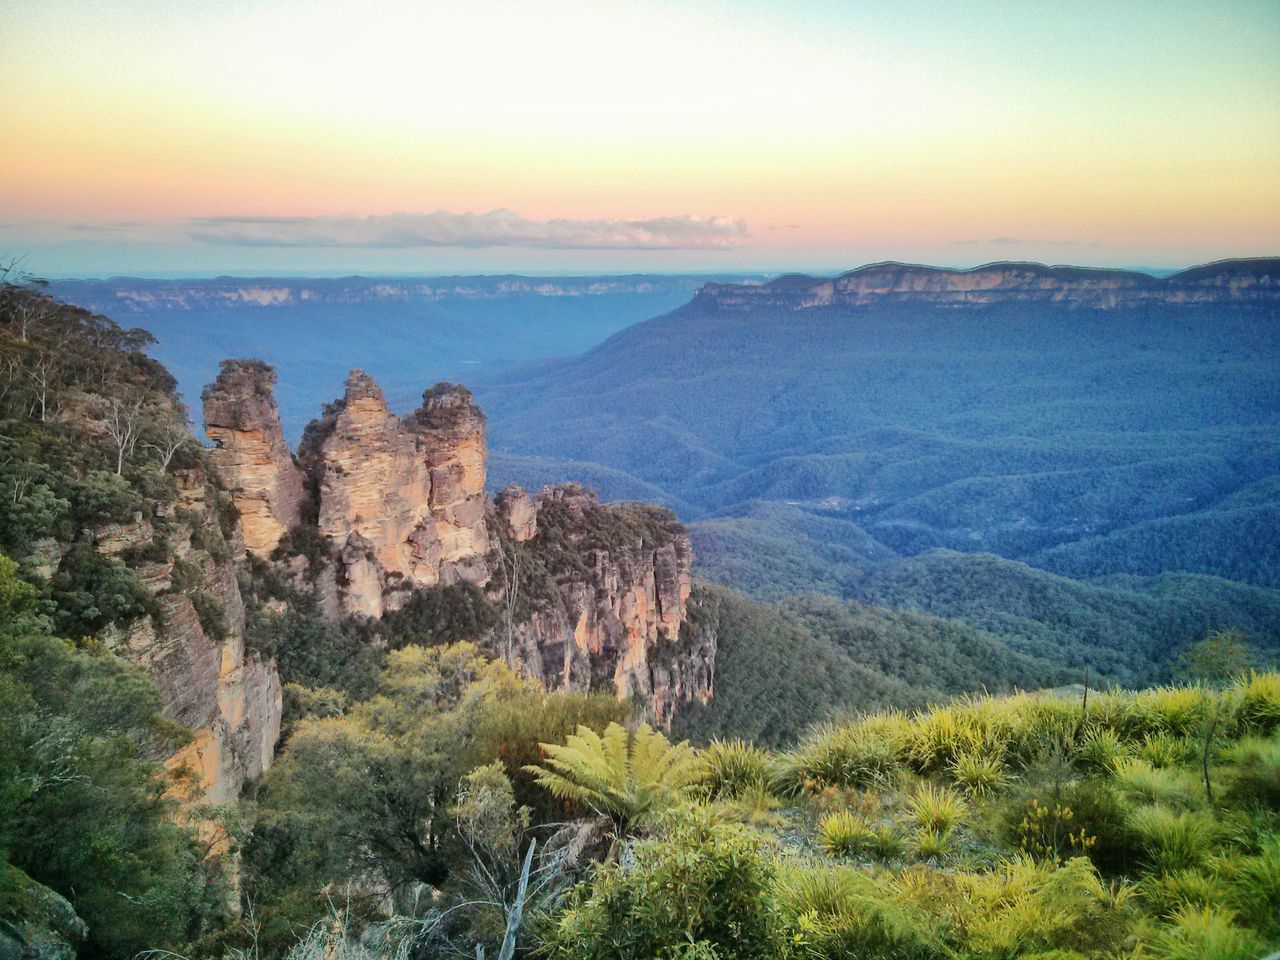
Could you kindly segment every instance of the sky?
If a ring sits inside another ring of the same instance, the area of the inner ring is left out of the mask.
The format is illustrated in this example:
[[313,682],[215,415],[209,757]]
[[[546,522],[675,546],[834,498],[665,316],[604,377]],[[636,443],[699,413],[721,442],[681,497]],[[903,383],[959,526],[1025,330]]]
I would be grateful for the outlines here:
[[1280,255],[1280,2],[1276,0],[1056,0],[783,0],[515,0],[332,2],[328,0],[0,0],[0,260],[23,255],[25,268],[45,276],[370,273],[838,270],[885,259],[963,266],[1006,259],[1113,266],[1179,267],[1228,257]]

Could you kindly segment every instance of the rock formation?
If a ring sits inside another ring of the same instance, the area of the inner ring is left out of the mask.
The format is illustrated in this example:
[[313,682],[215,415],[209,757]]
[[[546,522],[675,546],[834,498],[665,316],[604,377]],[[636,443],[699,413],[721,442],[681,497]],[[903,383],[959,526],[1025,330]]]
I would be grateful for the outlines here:
[[[328,547],[323,558],[288,557],[282,565],[295,582],[307,582],[326,614],[376,618],[400,607],[416,589],[465,583],[486,589],[489,602],[502,612],[493,651],[550,689],[604,690],[645,704],[652,719],[668,723],[680,701],[711,696],[715,643],[692,644],[684,634],[692,555],[688,537],[670,512],[645,505],[601,505],[594,493],[576,485],[547,488],[535,497],[514,486],[488,502],[484,493],[486,449],[483,416],[468,390],[444,383],[425,391],[422,407],[402,419],[389,411],[383,392],[364,371],[353,370],[343,395],[307,428],[297,456],[315,500],[309,510],[294,509],[292,500],[260,495],[261,487],[241,482],[231,486],[237,508],[260,529],[288,527],[288,518],[272,512],[278,502],[315,521],[315,532]],[[206,392],[206,422],[222,433],[221,456],[231,463],[260,462],[261,437],[280,435],[275,405],[259,393],[270,381],[257,376],[249,391],[254,398],[252,429],[226,430],[227,382],[244,383],[238,366]],[[287,472],[278,454],[276,477]]]
[[783,276],[763,285],[710,283],[699,289],[694,301],[730,309],[769,307],[793,310],[890,302],[927,303],[961,307],[1006,302],[1049,302],[1104,309],[1150,303],[1217,303],[1280,300],[1280,259],[1227,261],[1201,266],[1163,279],[1132,271],[1050,266],[1034,263],[996,262],[964,271],[890,262],[867,265],[829,280],[800,275]]
[[486,450],[483,417],[466,389],[443,383],[425,393],[422,407],[402,421],[389,411],[381,390],[365,372],[354,369],[349,376],[343,398],[330,405],[324,417],[308,429],[300,454],[318,497],[318,530],[340,550],[346,587],[342,607],[349,613],[377,617],[417,587],[463,582],[482,584],[488,580],[484,487]]
[[[202,467],[175,471],[178,491],[166,558],[142,565],[137,574],[156,600],[160,616],[137,619],[125,630],[108,629],[103,639],[124,657],[147,668],[160,690],[167,716],[193,731],[193,739],[167,762],[171,768],[189,768],[196,776],[199,796],[216,804],[235,800],[245,783],[258,777],[269,767],[279,734],[282,709],[281,684],[274,665],[244,650],[245,612],[236,577],[231,546],[224,542],[211,498],[219,493],[207,483]],[[134,524],[110,524],[93,532],[98,552],[111,556],[152,543],[153,527],[139,518]]]
[[216,447],[211,456],[224,484],[233,494],[240,513],[245,548],[259,555],[269,555],[289,529],[298,523],[304,498],[303,479],[285,442],[273,390],[277,375],[271,367],[257,361],[227,360],[214,384],[207,388],[203,396],[205,431]]
[[524,581],[536,594],[527,598],[514,630],[514,660],[520,669],[550,689],[611,690],[620,699],[641,702],[656,722],[669,723],[680,701],[709,698],[713,689],[714,643],[694,649],[682,629],[686,619],[693,554],[688,536],[668,510],[643,504],[601,505],[594,491],[572,484],[546,488],[532,501],[519,489],[498,495],[499,513],[509,532],[532,535],[510,539],[521,546],[504,555],[504,574],[520,561],[522,552],[551,572],[550,583]]

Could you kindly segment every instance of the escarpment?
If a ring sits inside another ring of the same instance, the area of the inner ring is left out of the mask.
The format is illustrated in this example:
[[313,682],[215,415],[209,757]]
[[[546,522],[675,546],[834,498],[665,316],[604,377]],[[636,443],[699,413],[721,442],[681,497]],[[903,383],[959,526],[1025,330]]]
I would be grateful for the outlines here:
[[[403,607],[419,590],[462,586],[480,588],[498,626],[479,640],[512,666],[550,689],[605,691],[640,704],[651,719],[668,724],[681,701],[712,696],[715,644],[689,640],[685,626],[692,554],[688,536],[669,511],[641,504],[601,504],[593,492],[574,485],[547,488],[533,496],[514,486],[489,499],[485,494],[486,445],[484,416],[465,387],[441,383],[424,392],[421,408],[401,418],[390,411],[381,389],[364,371],[352,370],[343,393],[306,429],[297,459],[306,482],[307,498],[295,509],[291,498],[265,496],[251,483],[230,486],[241,517],[263,529],[295,530],[254,553],[270,558],[332,618],[348,616],[371,622]],[[255,399],[254,412],[269,417],[251,430],[225,430],[225,375],[206,392],[206,422],[221,440],[220,457],[232,464],[254,459],[262,437],[279,434],[276,404]],[[260,377],[250,387],[255,398],[272,387],[272,378]],[[296,543],[320,544],[319,550],[299,551]],[[283,456],[275,475],[288,475]],[[283,507],[264,521],[262,510]],[[242,439],[252,450],[236,449]]]
[[952,307],[970,307],[1009,302],[1037,302],[1106,309],[1157,303],[1224,303],[1275,302],[1280,300],[1280,259],[1253,259],[1210,264],[1162,278],[1131,271],[1069,267],[1052,267],[1036,263],[996,262],[964,271],[892,262],[871,264],[829,279],[790,274],[761,285],[710,283],[699,289],[694,302],[730,309],[776,308],[793,310],[892,303],[923,303]]

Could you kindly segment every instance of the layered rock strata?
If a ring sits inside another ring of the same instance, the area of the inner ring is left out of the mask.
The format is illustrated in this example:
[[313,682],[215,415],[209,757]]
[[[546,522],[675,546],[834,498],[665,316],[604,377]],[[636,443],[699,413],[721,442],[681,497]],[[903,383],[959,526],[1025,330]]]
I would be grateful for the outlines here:
[[338,548],[346,585],[341,604],[347,613],[377,617],[415,588],[460,582],[484,584],[490,575],[484,558],[489,549],[484,494],[486,448],[483,417],[466,389],[443,383],[425,392],[422,407],[402,420],[389,411],[382,391],[364,371],[352,370],[344,393],[308,430],[299,454],[318,496],[318,530]]
[[653,720],[668,725],[680,702],[696,698],[707,701],[712,693],[715,652],[714,641],[694,643],[685,629],[693,554],[688,535],[669,511],[644,504],[601,505],[595,493],[575,484],[547,488],[531,500],[519,489],[498,495],[499,516],[510,534],[534,531],[522,540],[515,536],[507,565],[519,564],[522,553],[551,574],[548,583],[522,579],[534,595],[525,598],[514,631],[514,665],[550,689],[611,690],[619,699],[640,702]]
[[1104,309],[1162,303],[1280,302],[1280,259],[1226,261],[1198,267],[1162,279],[1131,271],[1049,266],[1035,263],[998,262],[963,271],[891,262],[868,265],[830,279],[796,275],[783,276],[763,285],[710,283],[699,289],[694,301],[730,309],[769,307],[792,310],[901,302],[963,307],[1008,302],[1043,302]]
[[[224,803],[236,799],[246,783],[259,777],[270,765],[281,725],[282,693],[276,666],[246,651],[244,642],[245,612],[231,555],[234,547],[224,542],[209,496],[216,495],[200,467],[177,471],[178,507],[187,519],[174,525],[168,538],[170,553],[166,560],[149,563],[137,571],[142,582],[155,596],[160,616],[137,619],[125,631],[109,629],[103,639],[124,657],[147,668],[159,688],[167,716],[193,731],[192,740],[166,762],[170,768],[190,770],[196,794],[207,802]],[[152,526],[141,521],[130,525],[110,525],[95,532],[96,549],[108,556],[152,542]]]
[[[444,383],[425,391],[422,407],[402,419],[390,411],[380,388],[364,371],[354,370],[341,397],[307,428],[298,457],[314,499],[307,512],[329,552],[316,561],[299,556],[283,561],[294,581],[307,580],[322,609],[332,616],[379,617],[403,604],[417,588],[466,583],[483,588],[501,614],[493,645],[511,664],[549,689],[604,690],[643,704],[650,718],[667,724],[681,701],[711,696],[715,641],[690,641],[685,630],[692,552],[687,534],[668,511],[640,504],[601,505],[593,492],[575,485],[549,487],[534,497],[514,486],[490,501],[484,495],[486,448],[484,418],[468,390]],[[278,421],[223,435],[225,447],[278,432]],[[237,507],[253,492],[241,483],[232,488]],[[205,396],[220,404],[225,391],[214,387]],[[257,412],[276,417],[274,404],[258,404]],[[253,509],[272,501],[259,496],[244,504]],[[218,412],[206,407],[206,423],[219,423]],[[228,460],[245,460],[229,449]]]
[[216,382],[205,390],[203,398],[205,432],[216,448],[210,454],[225,486],[232,492],[239,510],[245,549],[264,556],[275,548],[285,533],[299,522],[305,497],[303,478],[285,442],[273,390],[277,375],[270,366],[256,361],[225,360]]

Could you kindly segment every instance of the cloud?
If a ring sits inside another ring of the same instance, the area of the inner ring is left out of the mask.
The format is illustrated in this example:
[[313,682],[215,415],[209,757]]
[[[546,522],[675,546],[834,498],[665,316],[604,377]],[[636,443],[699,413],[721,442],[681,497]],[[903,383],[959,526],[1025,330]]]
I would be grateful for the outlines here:
[[1029,239],[1010,237],[995,237],[986,239],[968,239],[951,241],[953,246],[973,245],[994,246],[1054,246],[1077,247],[1101,247],[1101,243],[1090,241]]
[[127,243],[185,242],[209,245],[286,248],[372,248],[376,249],[518,247],[564,249],[707,250],[728,249],[738,246],[749,232],[743,220],[718,217],[705,218],[683,215],[647,219],[531,220],[504,209],[482,214],[441,211],[430,213],[401,213],[365,217],[343,216],[291,217],[245,216],[199,217],[167,222],[134,222],[112,221],[65,224],[64,229],[76,237]]

